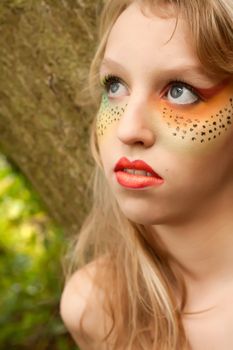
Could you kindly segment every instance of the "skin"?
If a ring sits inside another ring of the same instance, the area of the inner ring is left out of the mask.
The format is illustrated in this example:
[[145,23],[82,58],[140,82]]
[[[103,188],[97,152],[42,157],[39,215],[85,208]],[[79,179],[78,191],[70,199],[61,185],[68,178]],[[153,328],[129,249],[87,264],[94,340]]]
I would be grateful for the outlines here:
[[[175,148],[180,152],[190,153],[203,152],[214,147],[225,139],[225,132],[231,131],[233,118],[233,103],[232,94],[233,84],[228,81],[215,87],[214,91],[210,93],[209,89],[204,90],[206,95],[208,95],[208,99],[204,102],[197,105],[173,106],[168,102],[158,98],[151,102],[151,111],[154,121],[154,127],[161,136],[161,140],[165,146],[171,149]],[[108,95],[104,92],[101,104],[97,119],[97,133],[101,143],[104,135],[109,132],[109,128],[116,123],[119,122],[127,107],[127,104],[109,102]]]
[[[153,248],[157,235],[178,262],[188,288],[188,298],[186,311],[208,310],[200,315],[184,316],[184,324],[194,350],[221,349],[225,350],[233,348],[233,308],[232,304],[233,282],[233,221],[232,217],[233,199],[233,141],[232,112],[233,82],[214,78],[208,74],[197,59],[187,25],[181,18],[178,23],[174,36],[168,41],[175,27],[175,18],[163,19],[154,15],[149,17],[143,15],[138,6],[134,3],[123,12],[114,25],[108,40],[100,73],[101,81],[106,74],[118,75],[123,81],[111,96],[104,93],[97,119],[97,132],[101,157],[106,178],[122,211],[130,220],[145,225],[148,229],[148,240]],[[141,159],[148,163],[164,180],[164,185],[137,190],[127,189],[119,185],[113,170],[116,163],[121,157],[126,157],[130,160]],[[184,80],[201,90],[205,97],[203,101],[181,105],[166,98],[163,93],[169,81],[178,78]],[[225,323],[224,332],[222,327]]]

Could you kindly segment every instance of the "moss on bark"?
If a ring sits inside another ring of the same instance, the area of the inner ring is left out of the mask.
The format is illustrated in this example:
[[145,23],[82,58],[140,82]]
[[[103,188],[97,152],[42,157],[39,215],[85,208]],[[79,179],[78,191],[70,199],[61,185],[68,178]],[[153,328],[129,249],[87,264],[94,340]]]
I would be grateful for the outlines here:
[[79,0],[75,1],[63,0],[2,0],[0,4],[0,44],[1,50],[0,65],[0,146],[4,151],[19,167],[26,175],[39,193],[46,204],[52,216],[69,232],[73,233],[77,231],[89,206],[89,195],[87,191],[87,184],[93,164],[90,157],[88,143],[89,127],[95,111],[91,108],[80,108],[80,97],[79,92],[87,85],[87,74],[91,60],[96,47],[96,28],[102,4],[102,0]]

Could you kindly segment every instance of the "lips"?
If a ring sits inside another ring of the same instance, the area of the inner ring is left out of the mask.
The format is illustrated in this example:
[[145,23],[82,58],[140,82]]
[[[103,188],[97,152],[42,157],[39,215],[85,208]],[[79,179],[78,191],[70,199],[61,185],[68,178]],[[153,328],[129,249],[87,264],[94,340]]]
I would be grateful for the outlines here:
[[[148,164],[141,160],[136,160],[132,162],[130,162],[127,158],[123,157],[117,163],[114,169],[118,183],[125,187],[134,188],[136,189],[150,186],[159,185],[163,183],[164,181]],[[130,169],[144,171],[150,174],[150,176],[134,174],[130,174],[124,171],[124,169]]]

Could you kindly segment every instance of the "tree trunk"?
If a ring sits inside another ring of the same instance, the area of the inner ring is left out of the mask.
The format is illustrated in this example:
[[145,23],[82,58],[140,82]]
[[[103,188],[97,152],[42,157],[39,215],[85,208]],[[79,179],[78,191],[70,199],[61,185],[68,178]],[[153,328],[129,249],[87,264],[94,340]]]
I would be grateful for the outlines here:
[[96,44],[96,24],[102,4],[102,0],[1,0],[0,7],[0,124],[0,145],[4,153],[13,160],[27,177],[41,196],[51,215],[70,233],[77,232],[90,203],[87,187],[93,164],[90,156],[88,143],[89,133],[89,127],[94,115],[93,109],[79,107],[79,91],[87,85],[87,74]]

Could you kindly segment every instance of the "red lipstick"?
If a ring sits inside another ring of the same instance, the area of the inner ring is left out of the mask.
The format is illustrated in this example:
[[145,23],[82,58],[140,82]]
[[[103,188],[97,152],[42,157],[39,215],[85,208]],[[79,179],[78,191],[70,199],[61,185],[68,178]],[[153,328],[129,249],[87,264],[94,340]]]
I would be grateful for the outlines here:
[[[137,160],[130,162],[126,157],[122,157],[117,163],[114,169],[118,183],[124,187],[137,189],[152,186],[160,185],[164,182],[163,178],[158,175],[148,164],[141,160]],[[127,172],[126,170],[137,170],[146,172],[148,174],[136,174]]]

